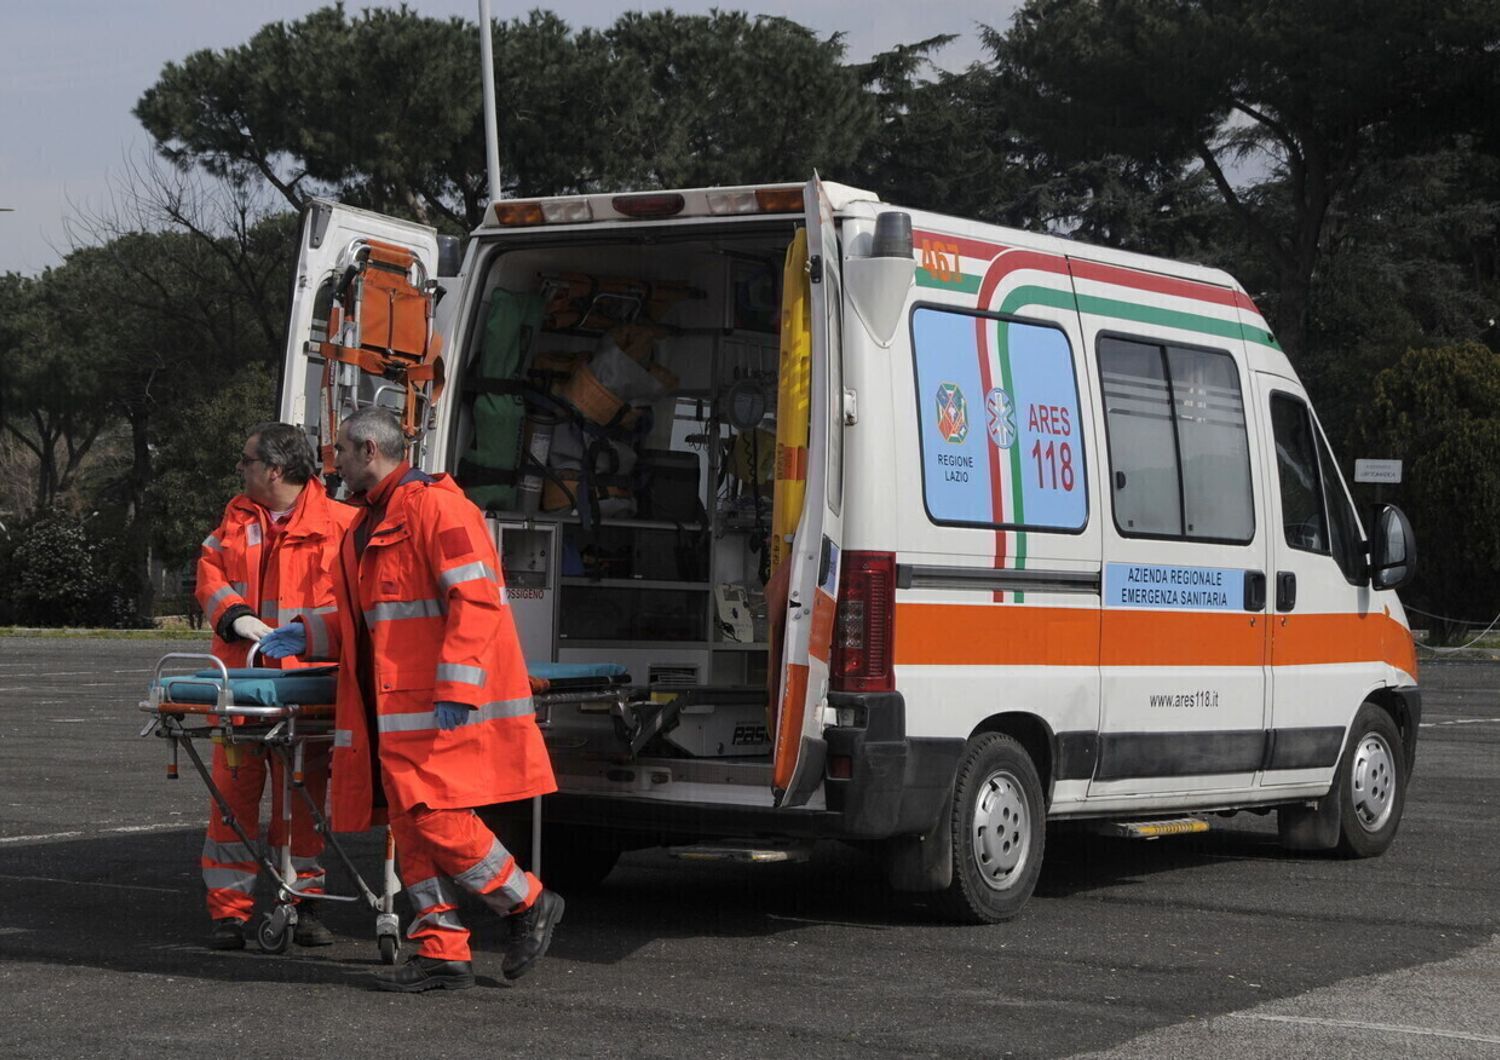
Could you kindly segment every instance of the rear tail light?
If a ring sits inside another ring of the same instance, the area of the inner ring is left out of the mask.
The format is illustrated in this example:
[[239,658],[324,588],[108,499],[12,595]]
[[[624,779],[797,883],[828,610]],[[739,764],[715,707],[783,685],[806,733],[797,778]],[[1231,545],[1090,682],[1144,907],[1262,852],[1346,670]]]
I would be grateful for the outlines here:
[[895,554],[886,552],[849,552],[844,556],[834,628],[830,678],[833,691],[847,692],[877,692],[894,690],[892,663],[894,628]]
[[639,219],[649,219],[675,216],[684,209],[685,199],[680,193],[652,194],[619,195],[612,198],[611,204],[616,211],[628,217]]

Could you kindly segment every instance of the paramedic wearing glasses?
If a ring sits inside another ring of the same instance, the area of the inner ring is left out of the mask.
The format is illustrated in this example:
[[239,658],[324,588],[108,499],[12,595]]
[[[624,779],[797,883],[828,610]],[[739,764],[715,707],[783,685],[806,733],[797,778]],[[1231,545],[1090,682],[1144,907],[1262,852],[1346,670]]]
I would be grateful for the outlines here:
[[406,440],[394,415],[374,407],[355,412],[341,423],[334,453],[361,515],[344,538],[335,579],[338,614],[310,614],[271,635],[262,647],[271,655],[304,654],[307,659],[341,658],[333,762],[331,809],[335,831],[364,831],[387,810],[405,888],[417,913],[407,935],[419,943],[418,953],[396,972],[375,977],[378,988],[405,992],[467,988],[474,984],[468,931],[458,919],[458,887],[476,895],[507,922],[502,971],[508,980],[521,977],[545,953],[565,902],[519,864],[473,810],[477,807],[526,799],[557,790],[548,754],[535,720],[528,678],[492,539],[481,512],[446,475],[430,476],[405,463]]
[[[197,569],[196,595],[214,633],[211,651],[229,667],[245,667],[250,645],[302,611],[333,612],[331,573],[343,533],[356,514],[352,507],[330,500],[316,477],[313,456],[306,436],[296,426],[267,422],[252,428],[236,465],[244,490],[227,504],[221,523],[202,544]],[[257,861],[211,803],[208,829],[201,860],[209,913],[214,922],[208,945],[215,949],[240,949],[245,945],[243,929],[253,912]],[[258,834],[260,804],[267,773],[266,756],[249,750],[215,743],[212,762],[213,778],[235,815],[253,838]],[[291,853],[300,891],[321,892],[324,875],[318,859],[324,847],[303,800],[293,799]],[[321,804],[327,784],[328,753],[321,745],[308,746],[304,779],[310,795]],[[281,812],[281,764],[271,761],[273,804],[269,827],[269,844],[278,849],[287,843]],[[308,912],[300,912],[293,940],[303,946],[330,945],[334,936]]]

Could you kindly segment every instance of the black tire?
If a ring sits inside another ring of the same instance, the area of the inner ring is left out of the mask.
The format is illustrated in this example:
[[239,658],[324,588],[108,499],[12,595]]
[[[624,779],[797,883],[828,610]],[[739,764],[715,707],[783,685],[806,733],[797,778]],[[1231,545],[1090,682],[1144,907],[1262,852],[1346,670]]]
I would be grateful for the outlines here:
[[1045,846],[1045,805],[1040,779],[1029,754],[1010,735],[986,733],[970,739],[957,769],[949,816],[952,846],[952,880],[948,888],[937,895],[939,909],[949,918],[963,923],[986,924],[1008,920],[1019,914],[1036,887]]
[[398,938],[388,935],[381,935],[377,941],[382,962],[387,965],[395,965],[399,959],[400,947],[400,942]]
[[1367,702],[1362,705],[1352,726],[1335,778],[1340,810],[1340,835],[1337,850],[1340,855],[1352,858],[1372,857],[1383,853],[1393,841],[1403,815],[1407,779],[1405,750],[1399,730],[1390,715],[1377,705]]
[[265,953],[278,955],[287,952],[292,940],[293,930],[290,924],[284,925],[280,931],[275,930],[273,918],[268,914],[257,926],[256,936],[260,949]]

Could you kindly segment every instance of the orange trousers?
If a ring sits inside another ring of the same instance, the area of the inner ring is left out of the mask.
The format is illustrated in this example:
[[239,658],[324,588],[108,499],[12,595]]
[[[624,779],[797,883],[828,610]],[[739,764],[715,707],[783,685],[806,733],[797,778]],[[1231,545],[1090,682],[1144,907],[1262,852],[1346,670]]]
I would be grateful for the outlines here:
[[404,810],[391,809],[389,824],[396,844],[401,879],[416,913],[406,935],[419,943],[418,956],[455,961],[470,961],[469,933],[457,916],[458,895],[449,881],[478,896],[500,916],[526,910],[541,893],[541,883],[533,874],[523,871],[501,842],[471,809],[439,810],[420,805]]
[[[260,837],[260,807],[268,773],[272,784],[272,810],[267,829],[274,862],[279,863],[280,850],[289,842],[282,816],[282,768],[279,759],[256,753],[250,747],[236,747],[237,766],[232,768],[226,747],[215,743],[212,759],[212,778],[247,834],[254,840]],[[210,918],[249,920],[253,913],[255,883],[259,867],[254,853],[222,819],[219,806],[211,800],[208,826],[201,861]],[[325,874],[318,861],[325,845],[322,836],[315,830],[308,807],[299,795],[292,791],[291,854],[299,892],[322,893]],[[322,745],[308,745],[304,761],[304,783],[315,804],[324,806],[328,779],[329,749]]]

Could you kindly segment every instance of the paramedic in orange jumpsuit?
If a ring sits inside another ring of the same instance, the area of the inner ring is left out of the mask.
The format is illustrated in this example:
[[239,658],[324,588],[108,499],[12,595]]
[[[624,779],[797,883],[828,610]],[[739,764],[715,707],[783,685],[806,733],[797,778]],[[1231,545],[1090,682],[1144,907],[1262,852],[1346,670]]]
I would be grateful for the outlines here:
[[[354,518],[355,509],[330,500],[317,480],[310,445],[300,429],[283,423],[262,423],[251,430],[237,464],[245,491],[229,501],[219,525],[201,546],[195,594],[214,633],[211,651],[230,668],[245,666],[251,644],[303,611],[333,612],[331,575],[344,530]],[[201,860],[209,913],[214,922],[208,945],[218,950],[244,947],[243,927],[253,913],[257,860],[223,819],[213,804]],[[215,745],[212,758],[212,778],[249,835],[258,837],[260,804],[267,775],[267,757],[246,748]],[[294,795],[290,844],[299,890],[321,892],[324,873],[317,860],[324,847],[301,797]],[[305,781],[309,792],[320,805],[326,789],[328,766],[327,748],[312,744],[307,751]],[[277,853],[288,841],[281,817],[281,764],[271,760],[273,803],[268,840]],[[332,934],[308,912],[300,913],[293,940],[306,947],[332,943]]]
[[386,809],[398,852],[401,878],[417,915],[407,934],[419,943],[418,953],[397,972],[375,977],[378,988],[405,992],[473,986],[469,933],[458,918],[456,884],[508,919],[502,971],[509,980],[521,977],[546,952],[564,900],[522,869],[473,808],[524,799],[556,790],[550,760],[533,712],[530,686],[492,539],[481,512],[446,475],[430,476],[405,463],[405,439],[394,415],[373,406],[351,415],[340,425],[335,448],[338,467],[361,513],[344,539],[335,580],[338,614],[310,614],[267,639],[267,653],[303,653],[308,660],[341,658],[331,803],[335,831],[366,830]]

